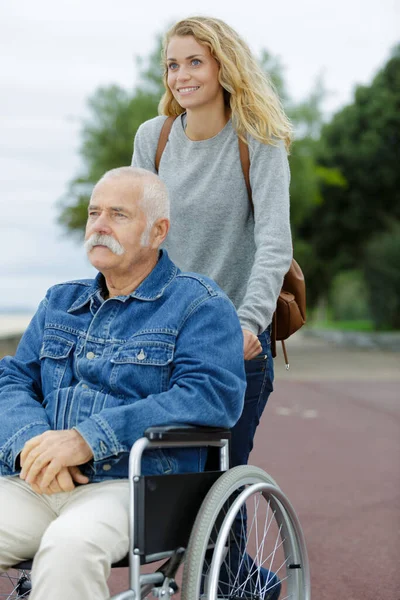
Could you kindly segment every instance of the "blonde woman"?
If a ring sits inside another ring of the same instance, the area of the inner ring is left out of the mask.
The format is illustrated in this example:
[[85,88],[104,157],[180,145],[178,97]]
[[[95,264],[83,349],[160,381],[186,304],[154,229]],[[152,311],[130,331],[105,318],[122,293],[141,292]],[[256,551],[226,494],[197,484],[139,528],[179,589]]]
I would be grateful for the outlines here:
[[[173,261],[183,270],[202,273],[214,279],[228,295],[236,307],[242,327],[244,343],[243,350],[247,376],[247,391],[242,416],[232,432],[232,466],[247,463],[257,425],[273,387],[273,362],[270,345],[270,325],[284,277],[291,263],[292,249],[289,215],[289,170],[287,157],[291,136],[291,127],[274,90],[246,44],[230,26],[217,18],[193,17],[178,22],[166,33],[163,50],[165,92],[159,106],[160,116],[141,124],[135,139],[132,164],[156,172],[155,157],[162,126],[168,116],[176,116],[159,164],[158,173],[167,186],[171,202],[171,228],[165,247]],[[239,137],[249,146],[251,201],[249,197],[239,155]],[[278,578],[264,569],[264,574],[272,584],[270,593],[262,597],[274,600],[279,597],[280,587]]]

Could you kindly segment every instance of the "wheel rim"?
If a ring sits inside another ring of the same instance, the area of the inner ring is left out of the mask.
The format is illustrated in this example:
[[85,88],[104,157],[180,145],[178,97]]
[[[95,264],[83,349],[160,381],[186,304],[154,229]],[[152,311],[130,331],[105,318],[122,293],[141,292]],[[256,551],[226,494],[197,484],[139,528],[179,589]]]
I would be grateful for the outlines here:
[[[251,485],[244,489],[234,501],[229,508],[222,508],[225,514],[216,539],[208,574],[204,582],[200,597],[209,600],[216,600],[220,598],[228,598],[232,600],[281,600],[298,598],[297,594],[301,585],[301,567],[296,545],[287,519],[282,516],[282,507],[279,499],[280,491],[268,484],[260,483]],[[235,529],[235,522],[240,522],[240,534]],[[247,513],[247,526],[245,515]]]

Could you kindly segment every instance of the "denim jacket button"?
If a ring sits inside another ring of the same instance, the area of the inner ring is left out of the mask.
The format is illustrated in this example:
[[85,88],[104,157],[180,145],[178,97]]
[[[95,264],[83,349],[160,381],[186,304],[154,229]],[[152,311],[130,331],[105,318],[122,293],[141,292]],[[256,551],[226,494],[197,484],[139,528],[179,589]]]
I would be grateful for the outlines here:
[[110,468],[112,468],[110,464],[104,464],[103,467],[103,471],[108,471],[112,469]]
[[86,354],[86,358],[90,360],[95,358],[95,354],[93,352],[89,352]]
[[139,360],[144,360],[146,357],[146,355],[143,349],[142,348],[138,354],[137,354],[136,358]]

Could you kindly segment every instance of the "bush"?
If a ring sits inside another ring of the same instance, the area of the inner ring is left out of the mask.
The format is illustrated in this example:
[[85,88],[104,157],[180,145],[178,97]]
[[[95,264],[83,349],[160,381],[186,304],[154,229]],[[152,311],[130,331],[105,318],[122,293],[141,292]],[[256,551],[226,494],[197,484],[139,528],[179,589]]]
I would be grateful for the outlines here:
[[367,286],[362,272],[357,270],[352,270],[339,273],[333,280],[329,297],[329,303],[332,319],[336,321],[357,321],[366,320],[370,318]]
[[396,221],[387,232],[376,236],[366,246],[364,274],[369,294],[371,316],[377,329],[385,330],[400,329],[400,222]]

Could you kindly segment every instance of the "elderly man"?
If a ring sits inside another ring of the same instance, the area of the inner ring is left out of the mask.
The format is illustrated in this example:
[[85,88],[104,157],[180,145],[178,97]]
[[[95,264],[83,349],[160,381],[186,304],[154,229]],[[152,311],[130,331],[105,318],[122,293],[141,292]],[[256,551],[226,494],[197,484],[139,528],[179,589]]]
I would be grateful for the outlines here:
[[[159,248],[169,230],[167,189],[155,174],[127,166],[107,172],[96,185],[89,204],[85,246],[90,262],[99,272],[95,280],[82,280],[56,285],[49,290],[22,339],[14,357],[6,357],[0,363],[0,571],[34,555],[32,600],[108,599],[107,580],[111,566],[128,552],[128,454],[132,445],[148,426],[176,423],[231,427],[240,416],[245,386],[242,333],[234,307],[213,281],[192,273],[182,273]],[[152,450],[144,456],[143,473],[159,474],[202,470],[205,456],[197,449]]]

